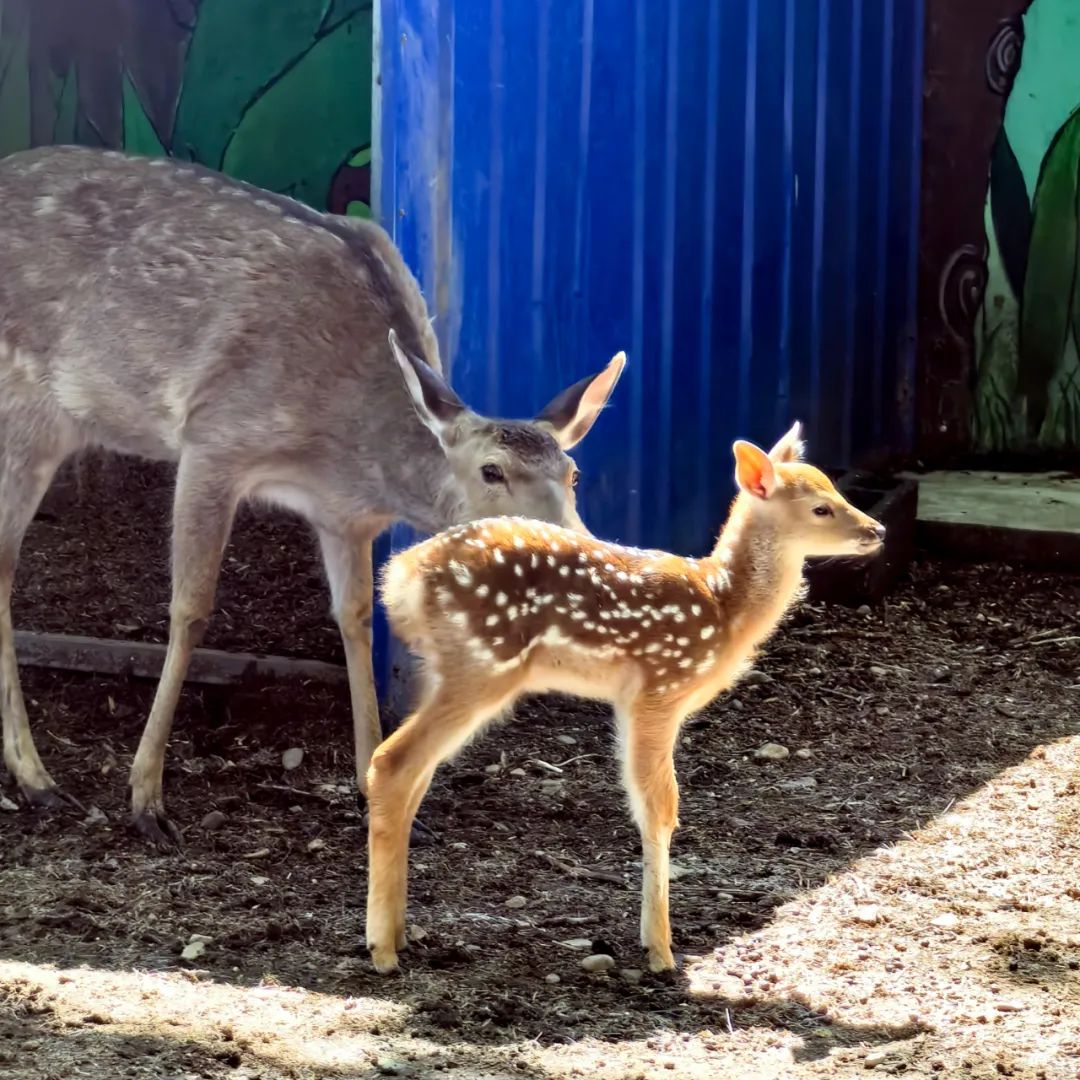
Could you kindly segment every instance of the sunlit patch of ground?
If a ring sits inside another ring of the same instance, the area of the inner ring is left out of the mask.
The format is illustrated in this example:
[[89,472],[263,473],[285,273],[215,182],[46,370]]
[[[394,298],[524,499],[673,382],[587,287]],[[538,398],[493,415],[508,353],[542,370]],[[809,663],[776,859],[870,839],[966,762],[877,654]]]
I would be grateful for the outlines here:
[[780,908],[767,926],[688,963],[689,997],[720,999],[726,1022],[715,1031],[659,1032],[647,1038],[544,1047],[529,1039],[488,1048],[452,1039],[438,1043],[409,1034],[410,1008],[372,993],[354,997],[269,985],[246,988],[216,982],[205,972],[110,971],[3,961],[0,970],[7,1038],[0,1053],[4,1075],[12,1077],[198,1076],[287,1077],[451,1074],[461,1076],[747,1077],[861,1074],[868,1069],[911,1076],[1042,1076],[1050,1080],[1080,1076],[1080,737],[1045,746],[908,839],[889,846]]

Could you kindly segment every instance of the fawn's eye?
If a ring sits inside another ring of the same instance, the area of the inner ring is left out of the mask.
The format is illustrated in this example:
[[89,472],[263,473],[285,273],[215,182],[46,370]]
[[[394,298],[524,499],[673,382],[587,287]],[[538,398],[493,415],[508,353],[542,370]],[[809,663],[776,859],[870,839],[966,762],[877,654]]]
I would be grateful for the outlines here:
[[572,473],[570,482],[572,487],[577,487],[579,483],[581,475],[580,470],[575,468]]
[[482,466],[481,470],[481,474],[484,481],[489,484],[494,484],[504,482],[504,474],[501,467],[495,464],[487,463]]
[[820,504],[822,505],[815,506],[812,511],[816,516],[823,517],[830,517],[834,516],[833,508],[825,504]]

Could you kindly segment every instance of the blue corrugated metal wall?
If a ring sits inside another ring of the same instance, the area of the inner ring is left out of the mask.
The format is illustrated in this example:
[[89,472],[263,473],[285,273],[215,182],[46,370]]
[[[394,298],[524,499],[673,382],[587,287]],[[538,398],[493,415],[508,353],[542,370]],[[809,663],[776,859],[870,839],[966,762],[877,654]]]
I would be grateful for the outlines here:
[[796,417],[806,421],[813,457],[828,464],[848,464],[866,452],[907,449],[911,440],[923,0],[467,0],[380,0],[377,22],[376,209],[421,279],[455,387],[475,409],[527,416],[560,389],[626,348],[630,365],[609,409],[576,453],[584,472],[582,505],[586,522],[601,535],[687,551],[707,546],[732,494],[730,444],[738,436],[769,442]]

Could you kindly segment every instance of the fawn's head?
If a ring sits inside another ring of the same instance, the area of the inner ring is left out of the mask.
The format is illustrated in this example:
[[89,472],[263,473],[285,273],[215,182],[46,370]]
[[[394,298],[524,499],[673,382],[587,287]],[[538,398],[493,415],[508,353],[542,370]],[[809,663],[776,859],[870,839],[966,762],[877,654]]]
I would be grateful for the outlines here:
[[494,420],[470,411],[444,379],[425,362],[407,353],[391,330],[390,343],[419,419],[436,436],[463,497],[457,516],[461,522],[505,515],[522,516],[559,525],[581,532],[587,531],[577,512],[575,489],[580,473],[567,452],[587,434],[606,403],[625,366],[625,355],[619,352],[600,373],[584,378],[562,392],[531,421]]
[[800,423],[796,422],[783,438],[767,453],[750,442],[738,441],[732,446],[736,461],[736,480],[749,513],[759,520],[770,525],[781,541],[800,557],[863,555],[877,554],[883,545],[885,530],[878,522],[849,503],[825,474],[802,460],[804,450]]

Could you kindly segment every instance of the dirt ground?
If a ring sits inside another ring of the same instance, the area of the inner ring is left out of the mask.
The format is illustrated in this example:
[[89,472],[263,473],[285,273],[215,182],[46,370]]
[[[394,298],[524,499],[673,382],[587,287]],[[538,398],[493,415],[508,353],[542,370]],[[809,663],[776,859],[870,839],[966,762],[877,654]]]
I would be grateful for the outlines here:
[[[337,690],[281,685],[232,693],[185,692],[166,774],[167,799],[187,841],[177,856],[150,852],[127,828],[125,778],[153,685],[25,670],[24,683],[40,749],[55,777],[89,809],[87,815],[35,816],[5,780],[0,821],[0,1076],[18,1079],[337,1077],[720,1078],[865,1076],[869,1070],[909,1076],[1075,1078],[1080,1066],[1080,577],[923,561],[891,599],[870,613],[804,606],[771,643],[749,681],[687,726],[679,753],[683,824],[674,841],[673,926],[685,966],[673,979],[642,974],[637,934],[638,842],[619,791],[604,710],[564,700],[533,701],[442,770],[421,812],[442,842],[412,852],[411,945],[398,978],[376,977],[361,946],[365,865],[363,820],[355,806],[347,702]],[[19,628],[163,640],[167,611],[167,490],[150,470],[40,517],[26,542],[14,609]],[[207,645],[341,659],[312,542],[303,527],[273,514],[245,514],[236,531]],[[587,974],[580,961],[592,951],[615,956],[612,974]],[[768,741],[790,748],[786,761],[760,764],[752,752]],[[280,758],[289,747],[305,751],[300,767],[285,772]],[[194,935],[205,935],[201,956],[181,957]]]

